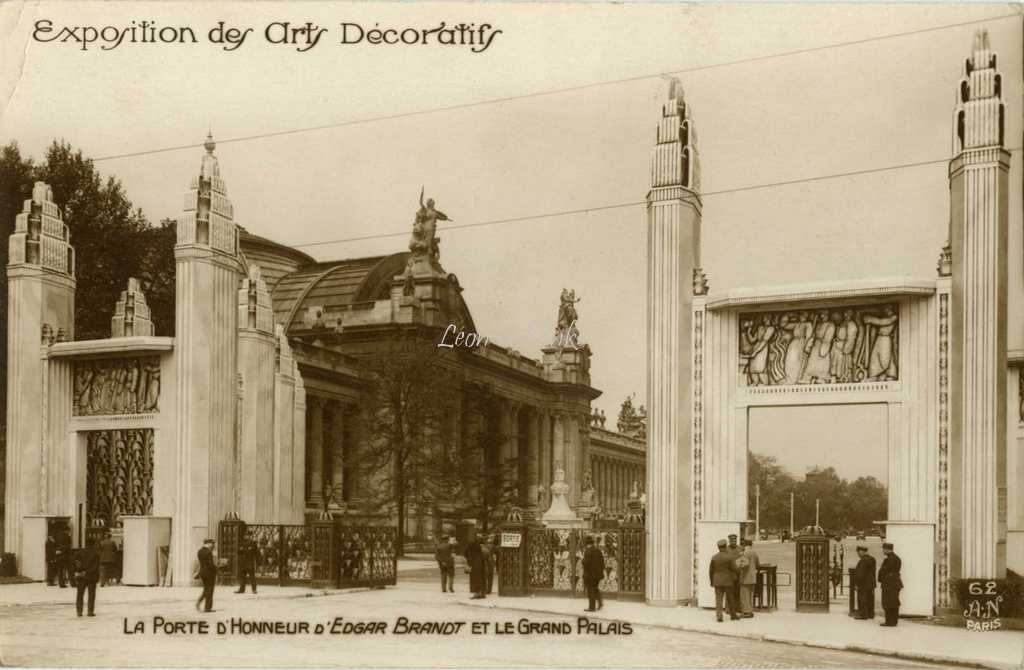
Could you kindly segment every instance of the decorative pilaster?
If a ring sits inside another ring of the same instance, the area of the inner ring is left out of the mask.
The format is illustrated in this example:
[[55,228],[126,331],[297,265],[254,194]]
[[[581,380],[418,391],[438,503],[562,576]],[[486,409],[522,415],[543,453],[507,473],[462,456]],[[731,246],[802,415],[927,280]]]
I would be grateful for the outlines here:
[[700,273],[700,231],[702,204],[699,194],[699,164],[692,118],[679,81],[672,80],[657,130],[651,165],[651,190],[647,196],[648,256],[647,346],[648,456],[647,481],[648,499],[645,597],[650,604],[672,605],[693,597],[692,565],[693,541],[691,440],[693,415],[692,380],[688,370],[692,360],[693,285],[703,286]]
[[1005,484],[1005,462],[998,453],[1006,448],[1007,236],[1009,153],[1003,148],[1004,110],[1001,98],[1001,76],[996,70],[996,57],[990,50],[986,31],[976,33],[971,57],[967,61],[955,115],[954,154],[949,170],[950,180],[952,280],[951,319],[951,409],[954,416],[950,458],[953,470],[951,498],[951,576],[970,578],[996,578],[1005,570],[997,555],[998,540],[997,493]]
[[273,406],[276,347],[269,294],[258,265],[250,265],[247,276],[241,279],[237,290],[236,305],[238,325],[238,370],[245,392],[241,399],[242,434],[239,442],[240,500],[238,511],[240,518],[249,523],[269,522],[273,517],[273,507],[270,492],[273,486],[274,440],[274,414],[267,409]]
[[35,182],[30,199],[24,201],[22,211],[15,219],[14,232],[9,239],[7,322],[7,410],[4,551],[16,554],[20,571],[22,558],[22,525],[25,515],[38,514],[51,507],[49,481],[56,472],[48,472],[43,462],[48,447],[59,448],[47,437],[45,419],[49,418],[50,379],[45,348],[57,341],[73,338],[75,289],[74,252],[69,242],[69,233],[49,186],[42,182]]
[[344,439],[345,435],[344,415],[345,407],[341,402],[336,401],[331,404],[332,414],[331,433],[328,445],[330,450],[332,470],[330,480],[333,487],[337,493],[336,503],[340,504],[344,500],[343,483],[343,476],[345,465],[344,455],[345,449]]

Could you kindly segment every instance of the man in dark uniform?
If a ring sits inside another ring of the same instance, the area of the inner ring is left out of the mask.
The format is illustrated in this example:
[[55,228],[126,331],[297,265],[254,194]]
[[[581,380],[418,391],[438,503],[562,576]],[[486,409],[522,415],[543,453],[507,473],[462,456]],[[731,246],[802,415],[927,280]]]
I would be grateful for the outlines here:
[[893,551],[894,547],[892,543],[885,542],[882,546],[885,557],[878,571],[878,580],[882,590],[882,603],[885,614],[885,622],[879,625],[893,627],[897,626],[900,606],[899,593],[903,586],[900,576],[902,561]]
[[200,605],[206,602],[203,611],[208,612],[212,612],[213,596],[217,573],[217,568],[214,560],[213,549],[215,543],[213,539],[208,538],[204,540],[203,547],[198,551],[197,556],[199,563],[198,577],[202,580],[203,588],[202,592],[199,598],[196,602],[196,609],[201,610]]
[[76,589],[77,587],[76,602],[77,616],[81,617],[83,613],[83,603],[85,592],[88,591],[88,602],[87,615],[90,617],[94,616],[97,583],[99,579],[99,556],[93,540],[89,539],[85,548],[79,551],[73,566]]
[[725,599],[731,620],[740,620],[736,612],[736,602],[735,591],[738,580],[738,573],[735,564],[735,557],[727,548],[727,540],[718,540],[718,551],[712,558],[709,565],[709,574],[711,585],[715,589],[716,605],[716,617],[719,622],[723,621],[722,612],[723,599]]
[[856,588],[857,602],[857,613],[854,618],[864,620],[873,620],[875,615],[876,560],[868,552],[867,547],[859,544],[856,549],[859,559],[854,571],[854,588]]
[[46,577],[46,583],[51,586],[55,584],[55,579],[59,579],[61,588],[65,586],[64,575],[60,563],[60,548],[57,543],[52,534],[47,537],[45,545]]
[[[734,560],[741,556],[742,550],[738,543],[738,536],[735,534],[729,534],[727,551],[733,556]],[[734,602],[736,606],[737,613],[740,609],[741,595],[741,587],[739,578],[738,577],[734,591]],[[737,568],[737,573],[739,576],[740,570],[739,565]]]
[[251,582],[253,595],[257,593],[257,587],[254,570],[258,549],[255,543],[247,531],[241,541],[238,552],[239,570],[239,588],[235,593],[245,593],[246,584]]
[[603,597],[599,587],[600,581],[604,578],[605,564],[602,551],[595,545],[593,537],[587,536],[585,540],[585,548],[582,559],[583,569],[583,580],[590,606],[584,611],[593,612],[603,608]]
[[470,599],[480,599],[485,598],[486,585],[485,580],[485,557],[481,545],[481,536],[479,533],[474,536],[473,540],[468,543],[464,552],[466,563],[470,573],[470,591],[474,594]]
[[100,586],[104,587],[114,579],[117,547],[108,530],[98,545],[98,552],[100,564]]

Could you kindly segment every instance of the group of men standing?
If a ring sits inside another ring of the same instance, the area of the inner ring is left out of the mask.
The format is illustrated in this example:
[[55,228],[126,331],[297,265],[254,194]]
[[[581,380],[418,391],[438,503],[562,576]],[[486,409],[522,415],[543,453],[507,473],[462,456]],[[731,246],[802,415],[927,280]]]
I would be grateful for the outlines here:
[[856,548],[859,558],[854,573],[853,586],[856,590],[857,602],[857,613],[854,618],[861,620],[873,620],[875,616],[875,586],[882,585],[882,604],[885,615],[885,621],[879,625],[886,627],[897,626],[900,606],[899,593],[903,586],[900,575],[902,564],[900,557],[894,553],[894,544],[886,542],[881,545],[885,557],[876,575],[876,562],[874,557],[869,554],[866,546],[860,545]]
[[[493,538],[485,538],[483,534],[477,532],[467,544],[463,553],[469,575],[469,584],[472,595],[470,599],[482,599],[493,591],[494,573],[496,568],[498,547]],[[440,570],[442,592],[454,593],[455,556],[457,552],[457,539],[443,535],[434,553]]]
[[95,616],[96,586],[104,586],[116,579],[118,547],[108,530],[97,545],[93,537],[87,538],[85,547],[75,550],[71,548],[70,535],[63,531],[56,537],[52,534],[48,536],[45,546],[46,574],[47,584],[52,586],[56,580],[61,588],[67,588],[68,582],[76,588],[76,615],[80,617],[85,613],[90,617]]
[[753,617],[753,592],[760,563],[757,553],[753,550],[751,540],[745,539],[738,544],[736,534],[730,534],[727,539],[718,540],[718,552],[712,557],[709,568],[709,578],[716,595],[716,618],[719,622],[723,621],[723,600],[732,621]]

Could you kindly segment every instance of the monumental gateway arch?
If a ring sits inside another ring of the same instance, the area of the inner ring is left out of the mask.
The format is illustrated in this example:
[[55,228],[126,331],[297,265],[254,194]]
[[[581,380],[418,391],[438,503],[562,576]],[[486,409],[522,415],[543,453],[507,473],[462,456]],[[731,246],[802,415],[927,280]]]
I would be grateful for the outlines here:
[[1019,250],[1007,248],[1008,225],[1022,225],[1008,209],[1010,154],[1005,148],[1003,86],[997,60],[985,32],[977,33],[966,61],[951,121],[948,244],[935,252],[939,262],[934,276],[867,277],[853,281],[745,288],[715,293],[714,268],[701,264],[702,199],[694,118],[679,82],[672,81],[658,121],[647,204],[648,248],[648,430],[646,598],[650,604],[713,603],[713,594],[703,578],[717,539],[739,532],[754,513],[747,506],[747,450],[751,408],[775,409],[803,405],[879,404],[885,407],[888,515],[881,521],[904,561],[903,613],[928,614],[951,603],[951,578],[994,578],[1024,571],[1024,330],[1007,315],[1020,313],[1024,275]]

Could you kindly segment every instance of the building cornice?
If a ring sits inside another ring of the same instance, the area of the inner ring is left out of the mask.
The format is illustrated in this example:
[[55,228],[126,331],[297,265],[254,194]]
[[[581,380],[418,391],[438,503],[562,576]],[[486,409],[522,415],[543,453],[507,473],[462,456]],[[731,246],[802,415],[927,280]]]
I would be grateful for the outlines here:
[[821,301],[884,298],[933,295],[936,290],[936,280],[905,277],[893,277],[761,287],[745,287],[709,295],[705,307],[711,311],[726,310],[813,301]]
[[48,351],[50,358],[73,357],[114,356],[120,356],[128,354],[149,354],[167,352],[174,350],[175,339],[171,337],[145,336],[135,336],[93,340],[86,340],[56,343],[49,347]]

